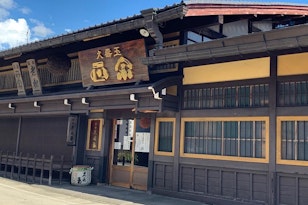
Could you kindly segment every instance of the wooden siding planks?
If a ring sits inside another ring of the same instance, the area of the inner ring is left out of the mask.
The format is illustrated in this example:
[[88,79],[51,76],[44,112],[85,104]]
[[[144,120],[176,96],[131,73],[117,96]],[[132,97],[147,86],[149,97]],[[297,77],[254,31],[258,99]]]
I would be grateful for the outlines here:
[[284,176],[279,178],[279,204],[286,204],[293,205],[295,204],[296,192],[296,179],[297,178]]
[[206,189],[205,191],[205,184],[206,170],[203,168],[195,168],[194,181],[194,189],[196,192],[205,193]]
[[234,172],[230,171],[223,171],[222,174],[222,195],[227,196],[229,196],[235,198],[236,196],[235,197],[236,192],[235,188],[236,180]]
[[257,174],[259,175],[253,175],[253,187],[253,194],[252,199],[255,200],[263,201],[267,201],[268,187],[266,186],[267,182],[267,175]]
[[154,181],[153,186],[156,188],[170,190],[172,189],[173,181],[173,166],[168,164],[160,163],[155,163],[154,166]]
[[307,175],[293,174],[287,174],[279,173],[277,176],[277,200],[278,200],[277,204],[296,205],[304,205],[308,204],[308,198],[307,194],[308,190],[308,179]]
[[223,197],[235,200],[241,200],[268,203],[268,172],[257,172],[239,169],[230,169],[214,167],[210,167],[194,165],[184,165],[183,163],[180,167],[180,179],[179,188],[180,192],[185,192],[189,193],[200,194],[200,196],[212,196]]

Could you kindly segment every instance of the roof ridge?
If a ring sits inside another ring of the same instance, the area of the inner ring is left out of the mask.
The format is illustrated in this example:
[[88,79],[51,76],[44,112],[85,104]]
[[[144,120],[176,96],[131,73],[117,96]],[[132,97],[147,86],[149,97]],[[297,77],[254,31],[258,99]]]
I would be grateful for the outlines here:
[[270,2],[263,0],[256,0],[252,1],[246,0],[185,0],[184,3],[187,4],[222,4],[239,5],[243,4],[256,5],[283,5],[302,6],[308,6],[308,4],[301,3],[297,3],[279,2]]

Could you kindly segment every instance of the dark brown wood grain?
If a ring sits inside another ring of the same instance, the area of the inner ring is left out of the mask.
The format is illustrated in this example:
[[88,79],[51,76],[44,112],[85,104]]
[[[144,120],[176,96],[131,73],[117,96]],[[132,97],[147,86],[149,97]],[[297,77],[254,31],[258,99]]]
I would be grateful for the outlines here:
[[[141,59],[146,55],[144,42],[141,38],[140,40],[135,40],[119,44],[115,44],[91,49],[83,51],[81,51],[78,53],[82,78],[83,86],[86,87],[93,85],[93,86],[97,86],[115,84],[128,83],[140,81],[145,81],[149,80],[148,70],[147,66],[142,64]],[[117,62],[122,59],[127,59],[132,65],[132,78],[120,79],[117,78]],[[102,62],[104,67],[108,73],[108,78],[101,81],[95,82],[91,79],[91,72],[93,68],[93,63],[97,63]],[[97,53],[100,52],[100,54]]]

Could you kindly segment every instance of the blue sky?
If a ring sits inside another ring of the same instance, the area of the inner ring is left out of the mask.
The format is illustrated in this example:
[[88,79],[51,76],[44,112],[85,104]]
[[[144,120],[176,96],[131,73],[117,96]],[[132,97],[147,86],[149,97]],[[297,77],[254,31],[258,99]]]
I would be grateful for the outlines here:
[[56,36],[86,28],[96,25],[140,14],[140,11],[149,8],[162,8],[166,6],[181,2],[181,0],[0,0],[0,50],[4,50],[9,48],[36,41]]
[[13,0],[22,8],[27,8],[30,12],[26,15],[22,13],[17,9],[11,12],[15,19],[18,15],[23,18],[32,18],[44,23],[45,26],[51,29],[57,34],[65,33],[68,30],[76,30],[99,24],[117,19],[124,18],[128,16],[132,16],[136,14],[140,14],[141,10],[154,7],[165,7],[163,6],[181,2],[179,0]]
[[[27,43],[52,37],[75,31],[115,20],[124,19],[131,16],[140,14],[140,11],[149,8],[162,8],[181,2],[181,0],[0,0],[0,50],[4,50],[13,47]],[[303,4],[307,4],[308,0],[278,0],[278,2],[285,2]],[[273,1],[257,0],[253,1],[266,2],[271,2]]]

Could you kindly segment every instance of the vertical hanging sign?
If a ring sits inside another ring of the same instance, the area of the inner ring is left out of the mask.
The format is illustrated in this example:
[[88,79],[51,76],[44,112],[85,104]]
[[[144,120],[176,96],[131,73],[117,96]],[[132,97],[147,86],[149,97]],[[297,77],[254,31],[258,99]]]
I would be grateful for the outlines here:
[[15,63],[12,63],[13,70],[15,78],[17,88],[18,92],[18,96],[22,95],[26,95],[26,94],[23,81],[21,72],[19,63],[17,62],[13,62]]
[[28,72],[29,70],[29,75],[33,92],[33,95],[41,95],[42,93],[42,89],[40,80],[37,67],[35,60],[36,59],[29,59],[25,62],[27,62]]
[[71,146],[75,146],[76,144],[77,129],[78,123],[78,116],[76,115],[72,115],[68,117],[68,122],[67,133],[67,137],[66,141],[67,145]]

